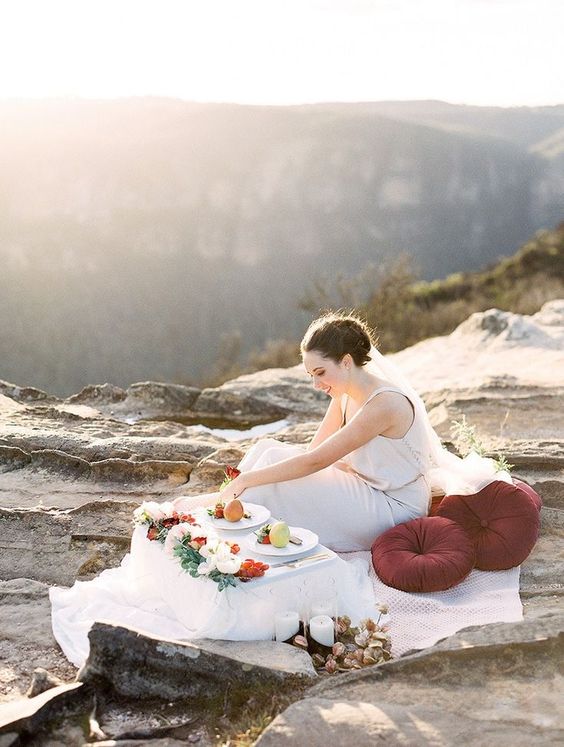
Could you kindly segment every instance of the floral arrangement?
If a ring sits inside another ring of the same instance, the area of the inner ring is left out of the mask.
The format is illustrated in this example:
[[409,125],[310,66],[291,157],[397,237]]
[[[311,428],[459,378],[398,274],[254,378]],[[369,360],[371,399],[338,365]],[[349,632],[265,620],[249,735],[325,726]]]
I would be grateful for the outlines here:
[[180,514],[175,511],[172,503],[144,502],[134,513],[134,520],[137,525],[148,525],[147,538],[164,543],[164,551],[169,555],[178,559],[182,568],[193,577],[206,577],[218,584],[219,592],[230,586],[236,586],[237,581],[244,582],[264,575],[269,568],[267,564],[248,558],[243,560],[239,556],[240,548],[238,544],[219,539],[213,531],[198,524],[191,514]]
[[220,592],[229,586],[236,586],[236,578],[243,583],[256,577],[263,576],[270,566],[250,558],[243,560],[239,557],[240,547],[235,543],[219,539],[198,525],[180,524],[169,531],[165,544],[165,551],[179,559],[181,567],[193,577],[204,576],[217,583]]
[[134,511],[134,523],[141,525],[147,525],[148,529],[147,534],[147,539],[164,543],[171,528],[182,523],[191,524],[195,524],[196,520],[189,514],[182,514],[175,511],[173,503],[167,502],[160,504],[156,502],[144,502],[141,506]]
[[[324,671],[330,675],[340,671],[347,671],[383,663],[391,659],[391,637],[388,631],[388,626],[379,624],[382,614],[388,613],[388,606],[380,605],[378,609],[380,614],[376,622],[370,618],[361,620],[358,627],[351,627],[351,619],[347,616],[337,617],[336,628],[336,640],[329,653],[325,654],[316,651],[311,658],[316,669]],[[307,651],[311,646],[304,636],[296,635],[292,644]]]

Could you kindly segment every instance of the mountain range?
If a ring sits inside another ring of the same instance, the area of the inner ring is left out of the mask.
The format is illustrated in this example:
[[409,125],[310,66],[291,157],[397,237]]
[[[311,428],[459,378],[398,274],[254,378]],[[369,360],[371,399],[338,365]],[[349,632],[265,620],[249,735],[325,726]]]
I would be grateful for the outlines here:
[[564,106],[529,108],[470,107],[430,101],[268,107],[193,103],[172,99],[138,98],[102,101],[82,100],[0,101],[0,322],[1,378],[34,385],[63,396],[88,384],[107,380],[122,386],[144,379],[188,382],[201,380],[232,334],[240,332],[248,350],[276,337],[298,338],[310,317],[298,309],[300,297],[316,281],[360,272],[368,265],[382,265],[403,251],[413,256],[425,280],[482,267],[511,252],[538,230],[561,222],[564,202]]

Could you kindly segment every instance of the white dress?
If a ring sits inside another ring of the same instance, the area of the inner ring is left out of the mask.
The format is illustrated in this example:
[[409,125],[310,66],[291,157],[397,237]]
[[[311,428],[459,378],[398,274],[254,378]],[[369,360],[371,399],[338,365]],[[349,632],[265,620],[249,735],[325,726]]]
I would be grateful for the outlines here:
[[[243,500],[264,505],[269,508],[273,517],[282,519],[291,525],[305,527],[318,534],[320,543],[338,552],[349,552],[369,550],[376,537],[391,527],[414,518],[427,515],[431,494],[430,487],[424,475],[430,464],[430,449],[423,425],[415,415],[412,425],[402,438],[390,438],[379,435],[346,456],[339,463],[302,478],[246,489],[243,494]],[[239,465],[242,471],[257,469],[275,463],[304,452],[304,448],[269,439],[263,439],[252,446]],[[391,385],[374,390],[363,406],[384,391],[403,392]]]

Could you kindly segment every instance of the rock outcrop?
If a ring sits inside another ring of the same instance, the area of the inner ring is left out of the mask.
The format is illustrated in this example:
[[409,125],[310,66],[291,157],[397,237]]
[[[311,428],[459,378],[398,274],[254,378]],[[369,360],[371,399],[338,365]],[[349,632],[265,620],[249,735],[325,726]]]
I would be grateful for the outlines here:
[[157,698],[171,700],[222,696],[227,685],[242,692],[315,679],[317,675],[308,654],[296,648],[270,641],[244,642],[222,641],[205,641],[186,643],[156,639],[127,628],[96,622],[89,634],[90,656],[78,675],[83,683],[101,680],[110,685],[117,694],[131,698]]
[[292,705],[270,725],[256,743],[258,747],[282,747],[300,742],[315,747],[332,743],[345,747],[381,742],[387,745],[463,745],[474,747],[497,743],[526,747],[536,745],[559,744],[564,738],[564,712],[562,708],[562,692],[558,685],[561,676],[564,651],[564,614],[557,614],[529,623],[491,625],[479,630],[467,629],[425,651],[312,687],[304,699]]
[[[547,743],[563,738],[558,717],[556,657],[562,655],[564,579],[564,400],[564,301],[547,304],[531,318],[494,310],[474,315],[447,337],[427,340],[392,357],[422,393],[437,430],[453,449],[451,422],[466,417],[490,454],[502,453],[513,466],[513,473],[535,487],[543,499],[541,538],[520,571],[525,623],[464,630],[428,650],[368,671],[326,679],[275,720],[258,742],[263,746],[301,742],[315,745],[330,738],[344,745],[384,739],[387,744],[481,744],[498,738],[518,745]],[[48,584],[70,585],[120,563],[129,546],[132,510],[143,500],[163,500],[215,490],[227,464],[237,464],[253,439],[243,431],[235,441],[200,424],[239,428],[284,418],[284,426],[275,437],[297,444],[309,441],[325,408],[324,396],[314,392],[301,367],[259,372],[204,391],[144,381],[125,390],[109,385],[92,386],[65,400],[4,382],[0,386],[0,631],[0,698],[12,702],[27,691],[34,669],[41,667],[66,684],[77,674],[58,649],[50,631]],[[122,700],[120,720],[133,694],[119,673],[128,668],[138,673],[136,695],[157,696],[151,688],[159,665],[153,642],[102,626],[93,633],[98,645],[83,679],[112,688]],[[232,644],[200,642],[211,662],[229,659],[260,667],[268,657],[258,649],[236,653]],[[61,687],[62,702],[84,714],[89,689]],[[151,735],[172,744],[186,742],[180,711],[175,716],[179,731]],[[59,686],[40,694],[42,719],[56,701]],[[104,733],[145,733],[147,713],[129,730],[112,727]],[[171,674],[169,698],[189,696]],[[118,640],[128,660],[106,655]],[[479,705],[486,685],[492,697]],[[27,725],[40,717],[29,711]],[[72,743],[70,731],[59,741]],[[201,745],[211,737],[203,729]],[[35,674],[36,689],[43,687]]]

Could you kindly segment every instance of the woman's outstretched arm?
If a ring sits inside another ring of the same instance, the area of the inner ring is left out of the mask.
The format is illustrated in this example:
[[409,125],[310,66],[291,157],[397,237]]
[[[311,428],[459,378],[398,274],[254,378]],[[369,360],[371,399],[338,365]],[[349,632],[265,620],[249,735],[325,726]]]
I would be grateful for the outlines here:
[[355,415],[348,424],[326,439],[322,444],[311,450],[269,466],[242,473],[220,493],[221,500],[229,500],[235,495],[240,495],[246,488],[301,478],[318,471],[340,460],[349,453],[390,428],[397,416],[397,411],[392,402],[383,396],[373,399]]

